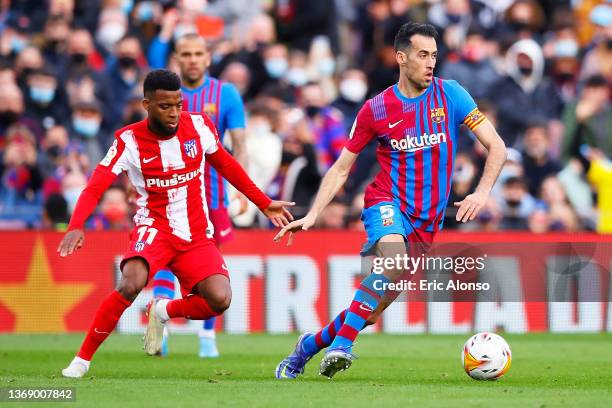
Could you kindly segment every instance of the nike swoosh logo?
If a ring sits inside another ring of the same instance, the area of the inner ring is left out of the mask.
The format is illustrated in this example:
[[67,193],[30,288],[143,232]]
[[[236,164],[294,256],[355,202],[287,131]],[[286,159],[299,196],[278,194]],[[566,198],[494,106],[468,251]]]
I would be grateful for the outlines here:
[[108,332],[100,331],[96,328],[94,328],[94,332],[95,332],[99,334],[111,334]]
[[157,158],[159,156],[153,156],[155,157],[147,158],[143,158],[143,163],[147,164],[148,163]]
[[228,270],[228,269],[226,265],[224,264],[222,264],[222,269],[226,270],[227,272]]
[[372,309],[371,308],[367,306],[362,303],[360,303],[359,306],[360,309],[368,312],[372,312]]
[[389,129],[391,129],[395,127],[402,122],[403,122],[403,118],[402,120],[400,120],[392,124],[393,123],[389,123],[388,125]]
[[221,230],[219,233],[221,237],[225,237],[226,236],[231,232],[231,228],[226,228],[228,229]]

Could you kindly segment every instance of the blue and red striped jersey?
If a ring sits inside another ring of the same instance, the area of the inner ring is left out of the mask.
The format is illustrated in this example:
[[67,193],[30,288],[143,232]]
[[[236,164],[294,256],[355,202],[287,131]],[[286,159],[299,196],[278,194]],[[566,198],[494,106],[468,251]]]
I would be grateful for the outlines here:
[[[243,101],[235,86],[212,77],[207,76],[200,87],[193,89],[182,88],[183,104],[183,110],[191,112],[203,113],[207,115],[216,126],[220,140],[222,141],[226,130],[245,129],[245,115]],[[227,192],[227,181],[220,176],[215,169],[206,162],[205,174],[206,196],[208,207],[212,209],[228,208],[229,198]]]
[[358,154],[373,137],[378,141],[377,154],[380,170],[365,192],[365,209],[380,202],[392,202],[408,215],[414,227],[432,232],[441,229],[449,194],[460,124],[464,123],[473,130],[486,119],[479,111],[473,99],[466,90],[455,81],[435,78],[424,93],[415,98],[406,98],[399,90],[397,84],[388,88],[365,103],[355,120],[346,149]]

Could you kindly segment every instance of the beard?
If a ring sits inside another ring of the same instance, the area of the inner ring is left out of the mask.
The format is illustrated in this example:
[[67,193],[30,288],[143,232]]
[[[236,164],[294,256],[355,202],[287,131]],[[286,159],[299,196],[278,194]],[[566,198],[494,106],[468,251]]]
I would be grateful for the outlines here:
[[157,119],[152,117],[149,117],[149,125],[154,132],[164,136],[170,136],[174,134],[175,134],[178,129],[178,123],[177,126],[173,128],[166,126]]

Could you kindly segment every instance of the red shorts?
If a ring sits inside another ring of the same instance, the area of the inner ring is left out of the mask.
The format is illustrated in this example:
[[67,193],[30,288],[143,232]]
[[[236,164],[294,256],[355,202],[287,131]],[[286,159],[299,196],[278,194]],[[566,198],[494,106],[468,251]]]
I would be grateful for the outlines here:
[[214,227],[214,238],[217,244],[217,245],[221,245],[232,240],[234,235],[232,223],[226,208],[222,208],[218,209],[209,209],[209,218]]
[[149,267],[149,281],[161,269],[167,268],[173,272],[179,281],[183,294],[191,293],[196,284],[212,275],[219,274],[229,277],[227,267],[213,240],[203,238],[192,242],[186,242],[177,237],[146,226],[135,227],[131,233],[129,246],[121,262],[121,269],[127,260],[137,257],[145,259]]

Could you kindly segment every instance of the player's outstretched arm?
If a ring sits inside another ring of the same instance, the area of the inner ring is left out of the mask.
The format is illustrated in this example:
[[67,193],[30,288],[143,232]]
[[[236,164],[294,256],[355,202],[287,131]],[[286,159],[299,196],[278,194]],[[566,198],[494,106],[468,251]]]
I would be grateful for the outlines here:
[[226,151],[221,146],[213,154],[207,154],[207,159],[212,166],[240,192],[243,194],[261,210],[271,221],[276,226],[280,228],[288,224],[294,218],[285,207],[290,207],[296,204],[292,202],[280,201],[273,201],[268,197],[257,187],[237,161]]
[[279,242],[288,231],[289,233],[288,246],[292,244],[294,237],[294,233],[307,230],[315,224],[316,220],[321,212],[335,196],[346,181],[353,165],[358,155],[344,148],[336,162],[332,166],[325,175],[322,181],[314,201],[313,205],[306,216],[302,219],[296,220],[283,227],[279,233],[274,237],[274,241]]
[[64,257],[71,254],[77,249],[82,248],[84,241],[83,227],[87,219],[96,207],[102,196],[102,195],[115,179],[116,175],[105,167],[98,165],[88,183],[86,187],[81,193],[74,210],[68,227],[68,231],[60,243],[57,250],[60,256]]
[[465,222],[473,220],[486,203],[490,192],[506,160],[506,149],[505,144],[491,123],[486,118],[483,123],[473,130],[477,138],[487,149],[488,153],[483,174],[475,191],[467,196],[461,201],[453,203],[459,208],[456,215],[456,221]]

